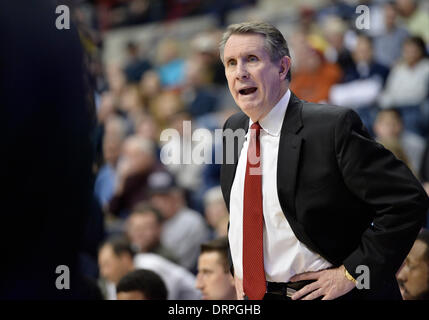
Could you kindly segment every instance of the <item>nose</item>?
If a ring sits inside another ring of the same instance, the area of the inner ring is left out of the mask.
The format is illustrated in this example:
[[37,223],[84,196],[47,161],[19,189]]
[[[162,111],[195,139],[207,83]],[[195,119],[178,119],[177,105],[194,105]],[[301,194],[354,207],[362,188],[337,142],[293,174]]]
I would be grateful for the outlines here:
[[200,290],[202,290],[203,286],[202,278],[200,273],[198,273],[197,276],[195,287]]
[[249,74],[246,67],[244,63],[240,62],[237,62],[236,75],[237,80],[248,79],[249,75]]
[[401,269],[397,276],[398,281],[402,282],[402,283],[406,282],[407,278],[407,274],[408,270],[406,269],[408,269],[406,265],[404,265]]

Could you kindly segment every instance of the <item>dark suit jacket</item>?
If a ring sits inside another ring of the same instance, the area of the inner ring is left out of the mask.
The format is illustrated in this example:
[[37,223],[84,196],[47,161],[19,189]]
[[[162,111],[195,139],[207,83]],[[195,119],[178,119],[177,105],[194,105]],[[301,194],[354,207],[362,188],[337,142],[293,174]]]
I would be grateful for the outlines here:
[[[359,295],[365,298],[400,298],[395,274],[409,251],[422,224],[422,220],[428,205],[428,199],[421,185],[408,168],[391,153],[371,138],[356,113],[348,108],[309,103],[299,99],[292,93],[281,131],[278,156],[277,181],[279,200],[285,216],[297,238],[311,249],[336,266],[343,264],[356,280],[360,274],[355,272],[358,265],[368,265],[370,272],[370,290],[359,290]],[[243,139],[236,139],[233,150],[225,150],[227,141],[224,136],[224,163],[221,170],[221,187],[228,209],[231,195],[231,191]],[[232,116],[226,121],[224,129],[248,129],[249,118],[243,112]],[[228,152],[233,152],[234,164],[225,163]]]
[[[93,152],[92,137],[95,118],[95,108],[90,98],[94,93],[89,87],[83,51],[77,30],[72,22],[69,29],[59,30],[54,25],[59,15],[55,13],[57,1],[16,1],[0,1],[0,36],[2,43],[0,58],[0,142],[2,153],[0,160],[0,213],[2,229],[0,235],[1,266],[0,299],[86,299],[86,282],[82,280],[78,262],[78,255],[91,209],[93,198],[92,168]],[[67,265],[70,271],[70,289],[58,290],[55,285],[58,276],[55,269],[60,265]]]

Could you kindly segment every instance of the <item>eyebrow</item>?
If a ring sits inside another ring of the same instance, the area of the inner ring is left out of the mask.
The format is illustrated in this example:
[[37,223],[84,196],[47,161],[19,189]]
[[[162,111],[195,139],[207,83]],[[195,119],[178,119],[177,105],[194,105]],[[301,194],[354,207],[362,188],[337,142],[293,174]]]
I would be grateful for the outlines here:
[[[240,57],[242,56],[246,57],[249,56],[253,56],[260,57],[261,55],[260,53],[252,52],[245,52],[244,54],[240,55]],[[226,62],[232,59],[237,59],[234,57],[230,56],[225,58],[224,59],[225,63]]]

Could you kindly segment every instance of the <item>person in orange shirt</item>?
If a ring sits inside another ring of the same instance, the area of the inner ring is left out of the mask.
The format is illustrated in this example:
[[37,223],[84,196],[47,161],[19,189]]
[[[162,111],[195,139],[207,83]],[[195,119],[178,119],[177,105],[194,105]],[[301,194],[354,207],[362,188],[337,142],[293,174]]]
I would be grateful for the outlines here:
[[294,79],[291,83],[291,90],[300,98],[309,102],[314,102],[316,103],[328,101],[329,94],[331,86],[339,82],[342,76],[342,71],[338,65],[328,62],[324,57],[322,50],[315,45],[311,45],[310,41],[306,41],[300,45],[302,45],[298,59],[301,61],[298,65],[293,74]]

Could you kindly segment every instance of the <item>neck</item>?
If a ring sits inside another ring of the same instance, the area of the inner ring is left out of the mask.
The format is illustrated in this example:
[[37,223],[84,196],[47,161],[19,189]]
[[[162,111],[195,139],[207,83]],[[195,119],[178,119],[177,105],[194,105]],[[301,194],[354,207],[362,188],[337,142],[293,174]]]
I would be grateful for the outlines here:
[[277,97],[272,104],[267,110],[262,110],[264,111],[260,114],[252,115],[248,115],[250,119],[254,122],[257,122],[265,118],[269,113],[278,103],[286,93],[289,88],[288,84],[289,83],[285,81],[284,84],[281,85],[278,96]]

